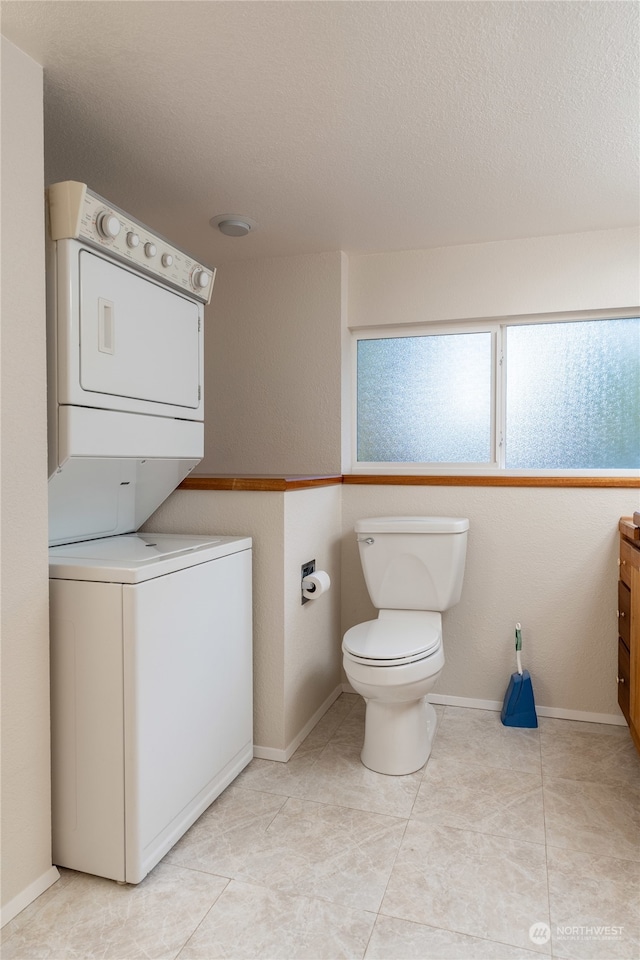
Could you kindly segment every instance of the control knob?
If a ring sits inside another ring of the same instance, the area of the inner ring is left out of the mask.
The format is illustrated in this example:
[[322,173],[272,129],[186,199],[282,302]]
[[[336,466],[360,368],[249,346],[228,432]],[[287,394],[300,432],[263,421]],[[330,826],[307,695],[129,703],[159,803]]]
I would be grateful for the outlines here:
[[127,245],[131,248],[138,248],[140,241],[139,235],[134,232],[128,232],[126,239]]
[[150,242],[146,242],[144,246],[144,251],[147,258],[153,258],[156,254],[157,250],[156,245]]
[[192,282],[195,289],[199,290],[203,290],[209,285],[210,277],[206,270],[199,268],[194,271],[192,278]]
[[173,263],[173,256],[169,254],[163,253],[161,259],[162,265],[165,267],[170,267]]
[[114,239],[120,234],[121,224],[117,217],[109,211],[102,211],[98,216],[96,222],[97,231],[104,239]]

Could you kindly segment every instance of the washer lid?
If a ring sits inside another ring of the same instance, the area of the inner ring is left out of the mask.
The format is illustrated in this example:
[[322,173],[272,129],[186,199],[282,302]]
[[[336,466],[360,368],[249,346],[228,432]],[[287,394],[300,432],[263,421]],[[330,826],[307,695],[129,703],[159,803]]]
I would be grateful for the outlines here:
[[251,537],[207,537],[184,535],[138,533],[96,539],[57,546],[49,549],[49,577],[53,579],[83,580],[119,583],[137,583],[251,548],[252,544]]
[[461,533],[469,530],[469,519],[439,516],[390,516],[360,519],[355,522],[354,527],[356,533]]
[[352,656],[375,665],[394,665],[422,659],[433,653],[441,645],[441,617],[439,613],[420,611],[398,611],[393,614],[357,625],[348,630],[343,639],[342,650]]

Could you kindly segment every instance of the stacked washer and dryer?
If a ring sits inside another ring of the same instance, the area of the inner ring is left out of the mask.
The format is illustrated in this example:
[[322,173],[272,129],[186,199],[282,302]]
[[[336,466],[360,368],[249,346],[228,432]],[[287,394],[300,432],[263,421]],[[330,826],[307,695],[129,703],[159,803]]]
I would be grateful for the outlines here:
[[67,180],[48,189],[49,238],[48,253],[49,559],[51,623],[53,863],[124,882],[138,883],[252,758],[252,543],[249,537],[152,535],[135,532],[203,457],[203,315],[212,291],[215,273],[80,183]]

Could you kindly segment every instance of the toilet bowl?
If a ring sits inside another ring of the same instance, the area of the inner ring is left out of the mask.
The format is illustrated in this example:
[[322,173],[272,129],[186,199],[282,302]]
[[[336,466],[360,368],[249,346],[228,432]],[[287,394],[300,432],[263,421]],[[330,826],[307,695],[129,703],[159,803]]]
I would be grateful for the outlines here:
[[359,624],[346,632],[342,645],[344,669],[351,685],[366,700],[365,736],[361,757],[363,764],[374,771],[391,775],[409,774],[421,768],[428,758],[436,726],[436,712],[426,698],[441,673],[444,663],[440,613],[405,611],[380,611],[379,619]]
[[429,757],[436,727],[435,709],[426,699],[445,666],[441,612],[459,601],[465,564],[468,520],[461,518],[405,517],[383,517],[358,521],[355,527],[365,579],[372,600],[379,609],[378,618],[358,624],[347,631],[342,644],[344,670],[353,689],[364,697],[366,703],[364,743],[361,754],[362,763],[373,771],[389,775],[406,775],[420,769]]

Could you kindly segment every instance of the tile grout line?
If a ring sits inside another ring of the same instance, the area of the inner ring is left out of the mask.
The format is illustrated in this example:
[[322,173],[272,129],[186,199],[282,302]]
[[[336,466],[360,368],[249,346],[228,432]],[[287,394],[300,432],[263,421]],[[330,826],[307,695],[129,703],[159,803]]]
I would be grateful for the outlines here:
[[[384,890],[381,895],[378,907],[374,914],[375,918],[368,938],[362,954],[362,960],[364,960],[376,928],[380,915],[380,909],[384,900],[391,876],[405,836],[409,821],[409,817],[405,818],[399,818],[397,817],[393,819],[400,819],[405,821],[405,825],[396,850],[388,875]],[[353,713],[358,705],[358,701],[355,701],[351,709],[345,716],[334,732],[331,738],[327,741],[326,748],[346,721]],[[330,806],[336,806],[327,802],[325,805]],[[416,792],[416,797],[419,789],[419,783]],[[414,797],[412,809],[416,798]],[[359,808],[347,808],[345,809],[357,809]]]
[[365,955],[379,919],[380,918],[388,915],[381,913],[381,910],[394,869],[404,840],[409,823],[408,817],[405,822],[405,826],[403,832],[390,868],[386,884],[380,900],[378,908],[376,912],[376,919],[372,928],[371,934],[365,950]]
[[[374,923],[364,956],[366,956],[366,952],[376,927],[379,918],[386,915],[381,913],[381,910],[396,863],[399,856],[402,845],[404,841],[413,810],[417,799],[420,788],[427,770],[430,755],[425,764],[425,771],[418,784],[413,802],[409,814],[405,820],[405,826],[403,832],[390,868],[386,884],[380,900],[379,906],[376,912],[376,920]],[[434,736],[434,742],[441,722],[444,718],[444,711],[442,717],[438,718],[438,722]],[[431,747],[433,747],[433,741]]]
[[[232,879],[221,877],[221,879],[227,879],[227,882],[206,911],[196,926],[175,955],[174,960],[179,960],[180,956],[202,925],[210,913],[213,908],[227,889]],[[202,871],[193,871],[196,872],[204,872]]]
[[541,791],[542,801],[542,808],[544,832],[545,860],[545,866],[547,897],[547,902],[550,938],[549,942],[551,959],[554,957],[554,943],[552,929],[551,902],[549,868],[549,850],[547,830],[547,821],[545,799],[545,780],[543,758],[542,731],[538,727],[538,736],[540,760]]

